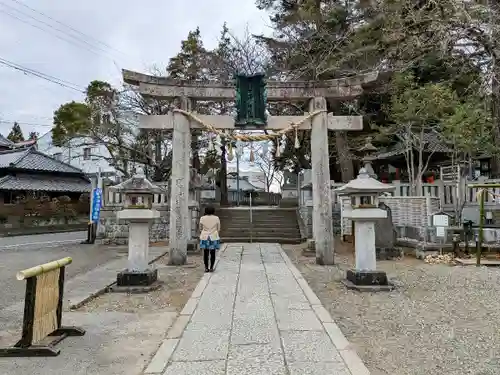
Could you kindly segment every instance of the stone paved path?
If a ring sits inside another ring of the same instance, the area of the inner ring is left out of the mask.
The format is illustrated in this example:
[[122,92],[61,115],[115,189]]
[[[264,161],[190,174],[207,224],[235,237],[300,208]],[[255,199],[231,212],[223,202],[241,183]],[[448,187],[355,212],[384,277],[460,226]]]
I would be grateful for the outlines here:
[[313,375],[370,375],[368,371],[319,300],[278,244],[228,244],[221,254],[215,273],[204,276],[144,373],[149,374],[180,375],[196,374],[201,375]]

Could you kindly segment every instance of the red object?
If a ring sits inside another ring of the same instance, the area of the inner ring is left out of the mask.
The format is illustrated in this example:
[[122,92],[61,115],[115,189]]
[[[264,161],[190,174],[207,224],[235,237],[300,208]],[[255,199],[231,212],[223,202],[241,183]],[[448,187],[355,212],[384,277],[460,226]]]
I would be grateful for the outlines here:
[[430,176],[427,178],[427,182],[429,183],[433,183],[435,179],[434,180],[434,176]]
[[400,169],[398,168],[396,168],[395,175],[395,180],[400,180]]

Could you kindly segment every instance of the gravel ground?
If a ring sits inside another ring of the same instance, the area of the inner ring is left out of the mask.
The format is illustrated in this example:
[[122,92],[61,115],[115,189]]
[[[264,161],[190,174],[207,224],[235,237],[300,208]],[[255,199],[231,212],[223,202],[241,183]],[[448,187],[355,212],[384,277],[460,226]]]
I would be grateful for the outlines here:
[[352,250],[338,244],[337,266],[328,267],[316,266],[314,258],[304,257],[300,246],[284,246],[285,251],[298,268],[351,343],[355,345],[359,354],[373,375],[496,375],[500,374],[500,331],[498,327],[500,320],[500,269],[470,266],[464,267],[425,263],[409,257],[396,261],[383,261],[378,263],[379,269],[385,270],[398,287],[393,292],[363,293],[348,290],[339,282],[353,263]]
[[143,312],[147,313],[163,311],[180,312],[192,293],[204,273],[203,260],[201,255],[189,255],[188,260],[188,264],[184,266],[167,266],[168,254],[154,263],[159,273],[158,277],[163,283],[160,289],[144,294],[108,293],[98,297],[77,310],[89,312],[97,311],[114,311],[134,313],[139,313]]

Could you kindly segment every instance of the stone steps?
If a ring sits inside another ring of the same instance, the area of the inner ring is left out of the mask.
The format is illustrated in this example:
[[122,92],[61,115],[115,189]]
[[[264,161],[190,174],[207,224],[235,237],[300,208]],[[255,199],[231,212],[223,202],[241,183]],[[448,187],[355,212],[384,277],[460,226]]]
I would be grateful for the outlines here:
[[221,238],[242,237],[251,238],[249,237],[256,238],[266,237],[281,238],[298,238],[301,236],[296,233],[278,233],[280,234],[269,232],[239,232],[233,231],[235,232],[223,232],[220,234]]
[[226,228],[228,227],[222,227],[221,231],[222,235],[228,233],[266,233],[273,234],[273,235],[277,233],[285,235],[292,235],[298,233],[299,229],[298,227],[275,228],[263,227],[244,228],[232,227]]
[[265,220],[253,219],[251,223],[250,220],[235,220],[227,218],[228,219],[220,219],[221,223],[227,224],[229,225],[233,224],[235,226],[242,227],[251,225],[256,226],[260,225],[261,226],[271,227],[276,226],[297,226],[298,224],[297,220]]
[[[283,217],[285,216],[258,216],[252,215],[252,220],[254,221],[271,222],[295,222],[296,220],[296,215]],[[220,219],[223,220],[245,221],[249,221],[250,220],[250,216],[240,217],[229,217],[219,216]]]
[[221,237],[221,243],[246,243],[253,242],[270,243],[293,244],[299,244],[303,242],[303,239],[299,237],[294,238],[278,237],[265,237],[261,236],[257,237],[252,235],[253,238],[240,236],[241,237]]
[[221,240],[227,242],[250,242],[285,243],[294,244],[302,242],[299,229],[296,210],[292,209],[260,209],[252,210],[252,223],[250,223],[250,210],[244,209],[222,209],[217,213],[221,221]]

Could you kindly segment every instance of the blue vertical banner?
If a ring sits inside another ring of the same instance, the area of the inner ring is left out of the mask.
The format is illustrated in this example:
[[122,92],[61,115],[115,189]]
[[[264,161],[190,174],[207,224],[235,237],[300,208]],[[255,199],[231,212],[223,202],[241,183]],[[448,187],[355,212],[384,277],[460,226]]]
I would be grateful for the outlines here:
[[93,191],[92,209],[92,213],[91,218],[92,216],[92,222],[96,223],[99,221],[100,213],[102,202],[102,189],[96,187]]

